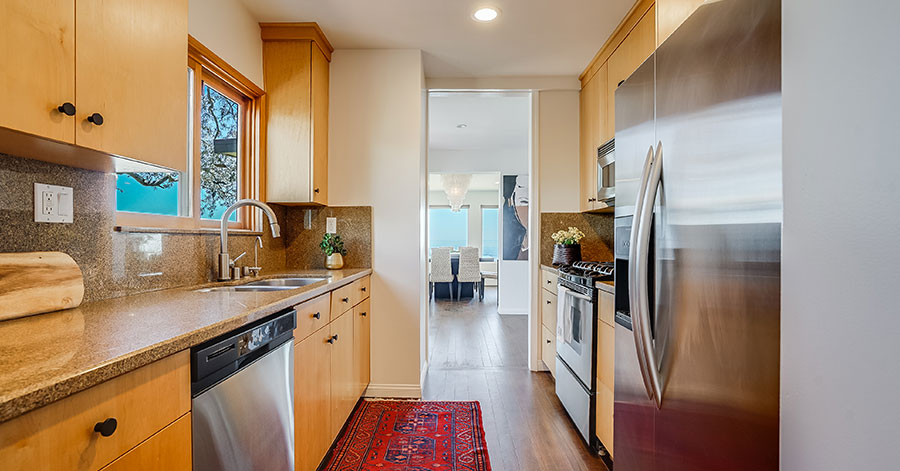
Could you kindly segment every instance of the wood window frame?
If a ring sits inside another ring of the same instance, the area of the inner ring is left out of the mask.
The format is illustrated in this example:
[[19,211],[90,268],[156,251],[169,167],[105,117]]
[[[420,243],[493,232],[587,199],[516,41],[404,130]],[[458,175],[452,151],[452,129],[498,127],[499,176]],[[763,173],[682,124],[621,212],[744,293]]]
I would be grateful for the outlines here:
[[[238,198],[251,198],[264,200],[265,178],[265,92],[250,80],[193,37],[188,35],[187,67],[193,70],[192,131],[187,175],[191,182],[190,196],[191,200],[190,216],[170,216],[120,211],[116,211],[116,225],[120,227],[160,229],[194,230],[217,229],[221,226],[219,220],[200,218],[200,212],[200,108],[197,104],[201,98],[203,82],[209,82],[216,91],[241,104],[242,108],[242,122],[239,134],[241,159],[239,165]],[[229,223],[228,227],[233,230],[259,231],[262,226],[261,215],[252,218],[250,207],[238,209],[238,221]]]

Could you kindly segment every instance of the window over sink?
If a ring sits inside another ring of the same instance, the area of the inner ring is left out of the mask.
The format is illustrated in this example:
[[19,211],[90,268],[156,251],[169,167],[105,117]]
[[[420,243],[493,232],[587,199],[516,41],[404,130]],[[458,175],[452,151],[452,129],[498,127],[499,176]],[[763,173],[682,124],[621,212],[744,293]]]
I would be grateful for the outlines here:
[[[188,56],[188,140],[185,146],[185,157],[188,161],[187,172],[134,172],[116,174],[116,189],[117,225],[126,226],[187,229],[219,226],[219,220],[229,206],[243,198],[259,198],[259,130],[263,91],[190,36]],[[230,215],[229,226],[238,229],[255,228],[248,208],[243,208]]]

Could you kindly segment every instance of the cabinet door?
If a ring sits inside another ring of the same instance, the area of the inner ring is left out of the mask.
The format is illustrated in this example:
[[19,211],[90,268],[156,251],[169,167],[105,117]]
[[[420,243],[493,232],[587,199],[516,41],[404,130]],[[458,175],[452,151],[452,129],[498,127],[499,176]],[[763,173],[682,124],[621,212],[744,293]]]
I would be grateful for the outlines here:
[[596,161],[596,148],[594,144],[597,138],[596,133],[598,119],[597,98],[599,82],[596,75],[582,87],[580,99],[581,113],[581,133],[580,137],[581,151],[580,163],[581,183],[581,195],[580,208],[582,212],[592,210],[597,196]]
[[550,371],[552,376],[555,378],[556,362],[556,333],[549,330],[543,325],[541,328],[542,335],[541,344],[541,359]]
[[[96,1],[76,1],[76,106],[76,144],[104,152],[134,159],[185,172],[187,164],[187,121],[188,111],[187,38],[188,0],[118,0],[114,2]],[[93,124],[87,119],[95,114],[102,116],[102,124]]]
[[311,116],[312,99],[311,95],[312,79],[311,51],[317,47],[310,41],[264,41],[263,46],[265,85],[267,96],[267,199],[272,202],[297,203],[309,203],[312,198],[310,158],[312,121]]
[[331,436],[333,439],[339,432],[353,408],[358,398],[356,391],[356,380],[353,366],[354,362],[354,349],[353,339],[354,317],[351,311],[342,315],[331,323],[331,332],[333,340],[331,358],[331,395],[332,399]]
[[57,107],[65,103],[75,103],[75,2],[71,0],[5,0],[0,3],[0,17],[4,26],[0,29],[0,49],[2,56],[0,63],[0,126],[69,143],[74,143],[75,119],[58,111]]
[[371,320],[370,303],[368,298],[353,308],[354,321],[354,367],[356,382],[356,397],[361,396],[365,391],[370,381],[370,325]]
[[615,126],[615,91],[619,84],[630,76],[637,68],[655,49],[656,42],[655,38],[656,27],[655,6],[652,6],[638,22],[612,54],[608,60],[607,105],[608,127],[614,134]]
[[157,470],[176,471],[192,471],[191,426],[191,415],[188,413],[183,416],[105,467],[100,471],[153,471]]
[[656,3],[658,27],[657,38],[657,46],[661,44],[701,5],[706,1],[704,0],[657,0]]
[[295,344],[294,375],[295,447],[295,471],[315,471],[331,444],[333,438],[330,434],[331,428],[331,364],[332,344],[328,343],[330,336],[330,329],[324,327],[303,340]]
[[328,137],[329,75],[329,63],[324,54],[314,41],[311,45],[312,72],[311,89],[311,106],[312,118],[311,125],[312,185],[313,189],[312,196],[312,201],[323,205],[327,204]]

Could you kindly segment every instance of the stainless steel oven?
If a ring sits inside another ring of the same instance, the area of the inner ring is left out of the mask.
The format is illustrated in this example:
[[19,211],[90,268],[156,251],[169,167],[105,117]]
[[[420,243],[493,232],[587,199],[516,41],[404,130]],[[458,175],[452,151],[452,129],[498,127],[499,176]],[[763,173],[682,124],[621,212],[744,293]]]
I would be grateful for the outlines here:
[[560,280],[558,289],[556,383],[556,392],[579,432],[588,444],[592,442],[594,390],[594,344],[596,296],[593,289]]

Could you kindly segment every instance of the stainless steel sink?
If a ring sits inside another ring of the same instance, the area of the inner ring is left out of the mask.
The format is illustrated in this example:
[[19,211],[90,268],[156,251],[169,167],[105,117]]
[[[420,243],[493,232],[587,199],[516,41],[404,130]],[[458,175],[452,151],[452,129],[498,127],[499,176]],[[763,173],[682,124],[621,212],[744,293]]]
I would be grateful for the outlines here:
[[323,281],[327,281],[330,277],[324,276],[318,277],[299,277],[279,278],[260,280],[240,285],[232,286],[224,286],[199,289],[195,291],[202,292],[264,292],[290,290]]
[[328,280],[330,278],[323,276],[321,277],[305,277],[283,278],[278,278],[255,281],[241,286],[256,287],[277,287],[281,288],[286,287],[293,288],[305,286],[319,282]]

